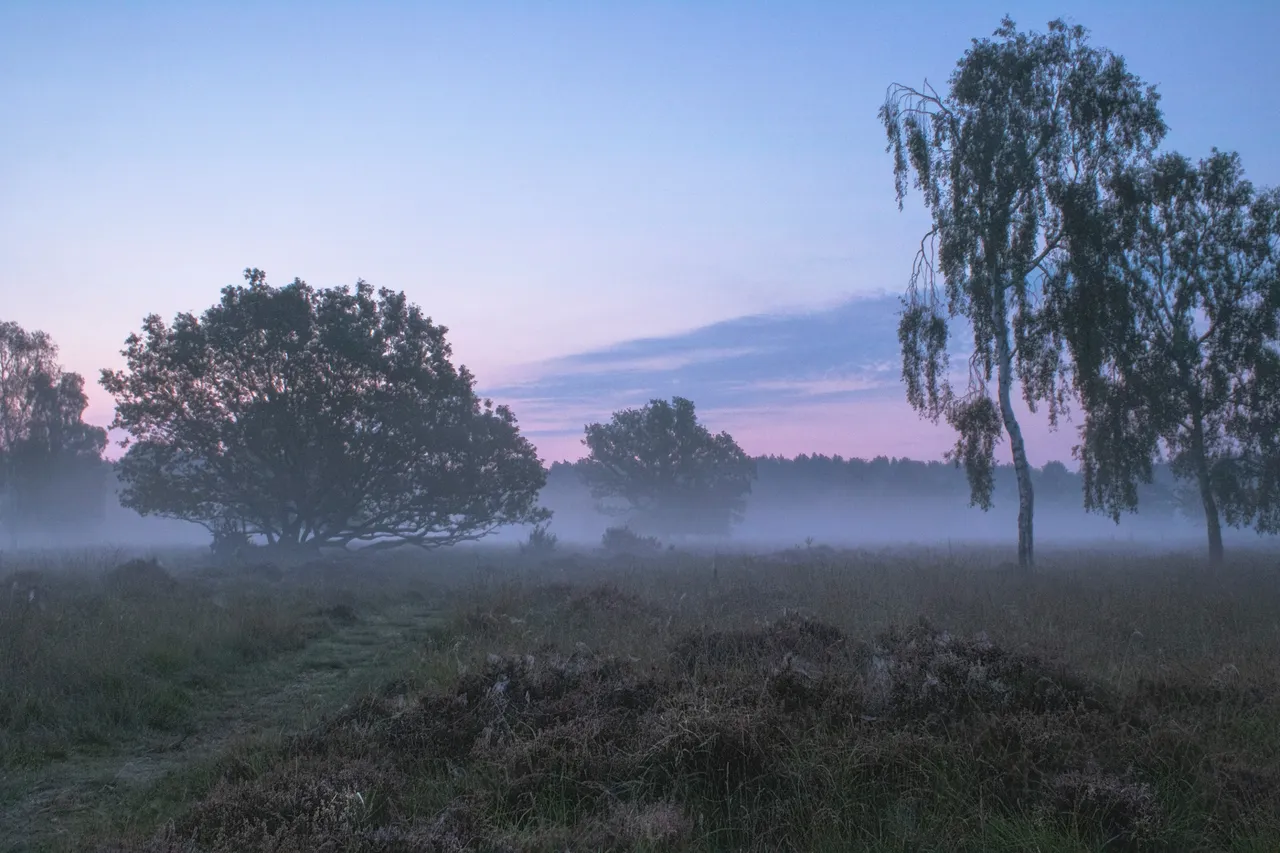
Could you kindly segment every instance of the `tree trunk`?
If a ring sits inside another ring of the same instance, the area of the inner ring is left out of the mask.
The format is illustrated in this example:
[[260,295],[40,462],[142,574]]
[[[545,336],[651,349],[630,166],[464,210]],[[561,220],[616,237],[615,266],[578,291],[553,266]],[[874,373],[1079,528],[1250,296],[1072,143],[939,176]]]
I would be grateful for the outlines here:
[[1201,486],[1201,494],[1206,516],[1210,561],[1215,564],[1223,562],[1224,557],[1224,548],[1220,518],[1214,497],[1211,490],[1206,483]]
[[1192,425],[1192,451],[1195,455],[1195,466],[1197,482],[1206,519],[1210,563],[1218,564],[1224,559],[1224,548],[1220,515],[1212,489],[1209,467],[1205,447],[1203,423],[1199,417],[1194,417]]
[[995,309],[998,313],[997,332],[997,373],[1001,416],[1010,440],[1018,489],[1019,502],[1018,523],[1018,560],[1020,568],[1030,571],[1034,563],[1034,545],[1033,528],[1034,496],[1030,469],[1021,430],[1012,407],[1012,391],[1013,371],[1008,322],[1005,312],[1004,299],[995,299]]
[[[0,497],[6,505],[0,518],[0,526],[8,528],[11,551],[19,551],[18,516],[18,504],[16,486],[16,467],[14,463],[12,451],[5,454],[6,471],[4,475],[4,489],[0,493]],[[6,441],[6,446],[12,448],[12,441]]]

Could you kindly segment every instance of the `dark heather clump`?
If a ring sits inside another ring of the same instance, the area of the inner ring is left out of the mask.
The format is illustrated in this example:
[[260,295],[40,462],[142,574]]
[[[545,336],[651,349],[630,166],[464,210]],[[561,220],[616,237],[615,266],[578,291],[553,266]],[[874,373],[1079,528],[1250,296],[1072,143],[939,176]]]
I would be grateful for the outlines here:
[[172,592],[178,585],[172,576],[155,558],[150,559],[133,559],[116,566],[104,573],[103,580],[108,589],[116,594],[133,598],[143,598]]
[[628,618],[655,617],[660,612],[657,607],[646,602],[639,596],[610,584],[592,586],[584,592],[574,595],[568,600],[565,610],[565,617],[585,621],[598,614],[605,613]]
[[1132,773],[1109,773],[1094,765],[1084,769],[1061,772],[1048,779],[1047,793],[1040,810],[1054,820],[1061,820],[1066,816],[1085,819],[1102,827],[1114,842],[1138,844],[1155,839],[1165,816],[1152,786],[1133,777]]
[[[370,695],[290,743],[273,768],[261,775],[228,773],[209,795],[143,850],[574,851],[691,851],[713,833],[732,849],[800,849],[824,827],[830,837],[892,823],[931,789],[926,770],[945,774],[994,813],[1032,820],[1119,850],[1165,849],[1172,822],[1155,782],[1172,769],[1150,756],[1185,756],[1178,773],[1199,774],[1211,763],[1217,776],[1214,813],[1221,822],[1267,806],[1257,796],[1271,784],[1195,746],[1194,731],[1149,725],[1083,681],[1032,656],[1007,652],[983,637],[960,639],[923,623],[858,643],[833,626],[792,615],[748,631],[695,631],[674,639],[663,665],[579,652],[492,656],[439,689],[417,692],[402,680]],[[640,607],[603,586],[579,600],[592,607]],[[841,818],[820,805],[853,801],[858,809]]]
[[870,711],[910,717],[924,717],[950,721],[964,715],[1019,712],[1058,713],[1077,708],[1099,708],[1099,698],[1080,681],[1061,668],[1048,665],[1037,657],[1003,651],[984,636],[965,639],[937,630],[923,622],[907,630],[893,629],[879,636],[866,655],[864,674]]
[[836,628],[798,616],[788,616],[757,630],[720,631],[687,635],[675,643],[671,651],[671,658],[677,671],[689,675],[699,672],[714,673],[735,668],[758,669],[762,666],[781,663],[784,658],[826,666],[844,658],[850,647],[844,634]]
[[337,624],[344,625],[350,625],[355,624],[359,620],[354,608],[347,604],[340,603],[327,607],[320,608],[316,613],[316,615],[326,618]]
[[655,554],[661,551],[663,543],[655,537],[641,535],[625,527],[609,527],[602,536],[601,547],[606,553],[616,556],[638,556]]
[[252,562],[244,565],[238,569],[238,573],[243,576],[257,579],[270,583],[277,583],[283,580],[285,576],[285,571],[273,562]]

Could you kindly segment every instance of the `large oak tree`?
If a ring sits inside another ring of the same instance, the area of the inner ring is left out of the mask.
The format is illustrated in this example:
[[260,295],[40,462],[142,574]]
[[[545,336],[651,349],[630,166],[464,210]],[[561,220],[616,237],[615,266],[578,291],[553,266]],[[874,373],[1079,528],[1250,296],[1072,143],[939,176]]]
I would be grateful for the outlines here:
[[[899,329],[906,393],[913,408],[935,421],[944,419],[960,433],[951,457],[967,470],[973,504],[991,507],[995,445],[1007,435],[1018,482],[1018,562],[1028,568],[1034,560],[1032,478],[1022,431],[1012,404],[1016,383],[1032,412],[1043,402],[1054,427],[1068,391],[1057,308],[1046,296],[1046,281],[1073,242],[1061,206],[1075,187],[1103,187],[1111,174],[1148,155],[1165,132],[1156,93],[1128,71],[1122,58],[1088,44],[1086,30],[1054,20],[1046,33],[1022,33],[1006,18],[991,39],[975,40],[957,64],[946,91],[892,84],[880,112],[893,158],[899,208],[913,181],[933,219],[912,267]],[[951,327],[955,321],[971,328],[972,348],[967,379],[953,384],[948,358]]]
[[118,401],[115,426],[128,431],[130,448],[121,461],[122,503],[140,512],[190,520],[220,532],[232,527],[282,545],[438,546],[480,538],[507,524],[537,523],[550,515],[536,504],[546,474],[531,444],[520,434],[512,411],[476,397],[471,373],[453,365],[444,327],[436,325],[402,294],[360,282],[353,288],[314,289],[299,279],[279,289],[268,285],[263,271],[245,270],[246,284],[224,288],[220,301],[200,315],[180,313],[170,326],[154,314],[125,343],[126,370],[103,370],[101,383]]

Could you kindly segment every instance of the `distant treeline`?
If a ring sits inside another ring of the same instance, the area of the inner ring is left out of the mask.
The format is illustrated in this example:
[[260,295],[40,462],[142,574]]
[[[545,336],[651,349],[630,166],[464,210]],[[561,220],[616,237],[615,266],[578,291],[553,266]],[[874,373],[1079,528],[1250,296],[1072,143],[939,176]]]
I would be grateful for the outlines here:
[[61,534],[102,518],[106,507],[108,465],[101,458],[108,438],[105,429],[84,423],[82,416],[88,404],[81,375],[63,371],[57,359],[57,347],[47,333],[27,331],[14,322],[0,322],[0,531],[11,546],[36,529]]
[[[846,458],[840,455],[802,454],[795,457],[772,455],[754,457],[757,473],[748,502],[753,512],[832,500],[844,503],[866,501],[895,505],[911,501],[924,501],[961,510],[969,505],[970,491],[964,470],[949,462],[878,456],[872,459]],[[1175,478],[1167,465],[1156,465],[1152,482],[1139,487],[1139,513],[1146,518],[1197,518],[1198,503]],[[1038,506],[1056,511],[1075,511],[1084,516],[1082,478],[1059,461],[1052,461],[1032,471]],[[574,507],[581,510],[593,504],[582,479],[585,461],[552,463],[542,501],[553,508]],[[1013,465],[1004,464],[995,468],[994,502],[998,505],[1017,505],[1017,485]]]
[[[0,547],[46,547],[57,544],[81,545],[96,540],[103,526],[120,517],[121,511],[115,498],[116,482],[112,463],[90,455],[50,454],[13,463],[0,489]],[[9,464],[7,460],[0,460],[0,464]]]

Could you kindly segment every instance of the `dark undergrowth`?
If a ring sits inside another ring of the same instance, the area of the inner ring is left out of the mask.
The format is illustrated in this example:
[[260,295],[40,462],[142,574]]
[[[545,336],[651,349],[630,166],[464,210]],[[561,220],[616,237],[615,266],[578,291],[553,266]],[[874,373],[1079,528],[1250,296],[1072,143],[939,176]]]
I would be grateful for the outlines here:
[[119,822],[115,840],[88,848],[113,851],[602,851],[855,850],[878,851],[1268,851],[1280,849],[1280,685],[1274,660],[1280,598],[1268,559],[1210,576],[1168,565],[1085,566],[1024,578],[951,563],[892,565],[894,557],[862,554],[800,562],[748,558],[675,564],[676,556],[613,570],[573,561],[486,575],[457,605],[455,624],[431,634],[418,667],[298,734],[234,753],[137,793],[138,803],[167,800],[148,823]]
[[[319,561],[284,569],[269,561],[220,566],[192,562],[189,554],[167,561],[102,554],[35,555],[0,566],[0,770],[28,770],[83,755],[106,754],[140,738],[168,737],[171,741],[195,731],[201,705],[224,689],[230,677],[293,651],[352,622],[371,596],[362,590],[362,578],[351,568]],[[398,589],[382,589],[383,597],[402,595]]]

